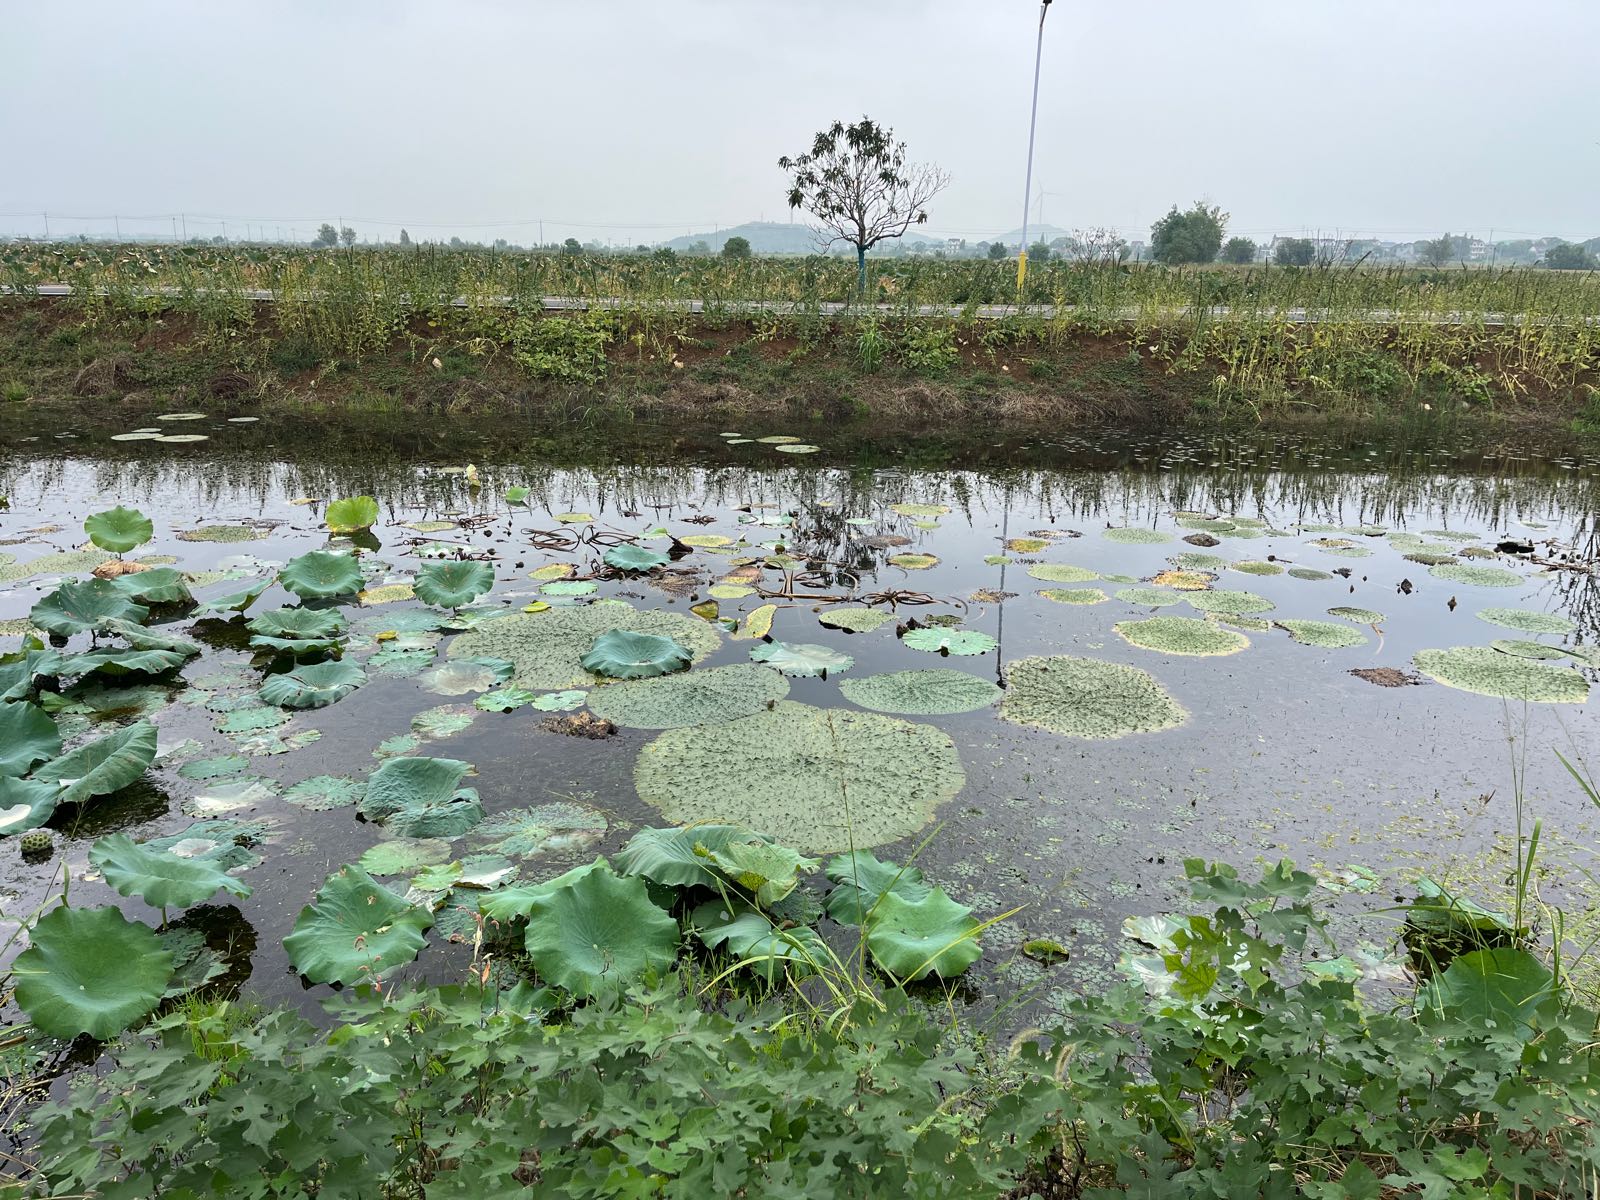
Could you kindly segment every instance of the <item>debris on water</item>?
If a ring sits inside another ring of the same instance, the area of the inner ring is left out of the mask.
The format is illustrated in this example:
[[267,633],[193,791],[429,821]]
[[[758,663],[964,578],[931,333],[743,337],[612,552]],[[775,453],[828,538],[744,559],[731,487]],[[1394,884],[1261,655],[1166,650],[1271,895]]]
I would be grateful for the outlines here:
[[541,728],[551,732],[594,740],[600,740],[614,736],[617,731],[615,724],[608,720],[596,716],[588,712],[580,712],[575,714],[550,717],[541,722]]
[[1220,544],[1220,539],[1202,532],[1198,532],[1185,536],[1182,540],[1186,543],[1200,547],[1214,547]]

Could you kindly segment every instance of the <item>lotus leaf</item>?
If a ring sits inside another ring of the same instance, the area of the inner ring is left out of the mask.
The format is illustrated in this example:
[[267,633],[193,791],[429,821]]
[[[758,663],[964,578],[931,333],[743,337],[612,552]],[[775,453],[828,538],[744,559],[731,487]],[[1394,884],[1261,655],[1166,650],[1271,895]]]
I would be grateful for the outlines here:
[[598,585],[594,582],[587,580],[558,580],[541,585],[540,592],[546,596],[568,597],[588,595],[595,593],[598,589]]
[[525,505],[531,493],[530,488],[523,486],[512,486],[507,488],[503,494],[504,500],[510,505]]
[[620,629],[612,629],[600,635],[580,661],[580,667],[594,675],[606,678],[630,680],[644,679],[686,670],[692,662],[691,651],[669,637]]
[[265,580],[251,585],[244,589],[228,593],[205,601],[201,605],[201,611],[232,612],[242,613],[252,606],[271,585],[272,580]]
[[623,604],[602,602],[587,607],[555,609],[541,614],[519,614],[493,619],[457,637],[446,651],[453,660],[480,654],[496,655],[514,663],[514,682],[520,687],[539,691],[591,686],[597,678],[583,669],[580,661],[601,634],[613,629],[668,636],[688,651],[694,662],[708,656],[721,642],[716,632],[700,619],[678,613],[636,611]]
[[1375,610],[1348,606],[1337,606],[1327,610],[1328,614],[1361,624],[1374,625],[1381,623],[1386,619],[1384,614]]
[[89,862],[102,872],[107,883],[120,895],[141,897],[147,904],[160,908],[186,908],[207,900],[220,889],[242,898],[250,896],[252,889],[210,863],[177,856],[168,851],[133,842],[126,834],[116,833],[98,840],[89,850]]
[[287,562],[279,572],[278,580],[286,589],[303,599],[324,599],[353,594],[360,590],[363,580],[359,563],[353,555],[331,551],[318,550],[309,552]]
[[952,509],[947,505],[935,504],[897,503],[890,506],[891,510],[900,515],[910,517],[936,517],[949,514]]
[[53,814],[59,802],[62,788],[56,783],[0,775],[0,836],[22,833],[45,824]]
[[1174,536],[1162,531],[1140,527],[1121,527],[1105,529],[1102,536],[1108,541],[1123,544],[1158,544],[1171,542]]
[[713,856],[719,850],[733,842],[765,838],[742,826],[721,824],[702,824],[679,828],[643,828],[613,856],[616,870],[623,875],[638,875],[665,886],[676,887],[713,886],[719,877],[713,866]]
[[1174,555],[1167,560],[1173,566],[1184,571],[1218,571],[1230,565],[1229,560],[1215,555],[1191,552],[1186,552]]
[[1052,588],[1039,590],[1038,595],[1053,602],[1077,606],[1090,605],[1105,602],[1108,598],[1103,590],[1096,588]]
[[1080,583],[1093,581],[1100,578],[1098,572],[1081,567],[1065,564],[1037,563],[1028,568],[1028,573],[1031,577],[1045,582],[1062,583]]
[[807,926],[780,927],[758,910],[717,898],[698,905],[691,914],[690,922],[701,941],[710,949],[721,949],[738,961],[738,965],[756,968],[769,984],[775,980],[780,968],[793,977],[815,974],[822,964],[831,961],[831,952],[815,930]]
[[1479,618],[1493,624],[1531,634],[1567,634],[1576,630],[1576,623],[1558,614],[1508,608],[1487,608],[1476,613]]
[[981,632],[946,628],[920,628],[907,631],[901,639],[904,645],[917,650],[944,655],[973,656],[986,654],[995,649],[997,644],[994,638]]
[[1511,587],[1523,583],[1523,578],[1515,572],[1503,568],[1459,563],[1443,563],[1430,566],[1430,574],[1439,579],[1468,586],[1487,587]]
[[18,700],[0,703],[0,776],[19,776],[27,773],[35,764],[48,760],[60,752],[62,740],[55,724],[44,710],[36,705]]
[[448,863],[452,856],[450,841],[441,838],[415,839],[402,838],[381,843],[370,848],[362,854],[357,865],[373,876],[408,873],[424,867]]
[[892,889],[883,895],[872,908],[865,927],[866,945],[877,965],[901,982],[920,979],[931,973],[947,979],[960,974],[982,955],[976,936],[981,924],[971,915],[971,909],[954,901],[940,888],[933,888],[928,895],[915,901]]
[[99,549],[120,555],[126,553],[147,542],[154,536],[154,526],[150,519],[137,510],[119,506],[112,509],[93,514],[84,521],[84,529],[90,540]]
[[1304,645],[1328,649],[1347,648],[1366,644],[1368,640],[1365,635],[1347,626],[1332,622],[1302,619],[1283,619],[1276,621],[1277,625],[1289,632],[1294,641]]
[[254,527],[241,525],[208,525],[192,530],[177,532],[176,538],[188,542],[233,543],[258,540],[266,536],[265,532]]
[[719,848],[709,851],[713,864],[733,882],[753,895],[761,907],[769,907],[788,896],[798,885],[800,872],[814,870],[819,862],[765,838],[752,835],[746,838],[726,840]]
[[1071,656],[1054,656],[1019,659],[1007,666],[1008,688],[1000,710],[1002,719],[1068,736],[1096,739],[1169,729],[1183,723],[1186,711],[1145,671],[1127,666]]
[[1205,590],[1209,588],[1213,577],[1208,573],[1201,571],[1178,569],[1172,569],[1157,573],[1150,582],[1156,586],[1172,588],[1184,592]]
[[708,590],[708,595],[717,600],[735,600],[744,598],[754,594],[754,589],[744,584],[728,583],[721,583],[711,586]]
[[309,665],[300,665],[285,673],[269,676],[256,693],[263,702],[293,709],[319,708],[335,703],[363,684],[366,677],[360,666],[352,663],[335,661]]
[[896,618],[892,612],[882,611],[869,608],[840,608],[821,613],[818,618],[819,622],[825,626],[842,629],[853,633],[870,632],[885,624],[894,622]]
[[734,545],[734,539],[723,535],[703,534],[685,536],[679,539],[682,544],[695,548],[718,549]]
[[483,821],[484,811],[476,789],[456,789],[471,764],[457,760],[421,757],[390,758],[372,772],[359,806],[362,815],[397,835],[415,838],[459,836]]
[[668,729],[724,721],[750,715],[789,694],[789,685],[779,672],[756,665],[730,665],[597,688],[589,700],[590,711],[619,725],[647,729]]
[[922,570],[930,568],[938,563],[939,559],[935,555],[912,553],[892,555],[887,562],[906,570]]
[[1183,601],[1183,596],[1155,587],[1127,587],[1114,592],[1115,598],[1123,602],[1140,606],[1157,607],[1173,606]]
[[740,627],[731,635],[733,640],[751,640],[765,638],[770,634],[777,609],[774,604],[763,604],[754,609],[748,614]]
[[0,565],[0,586],[36,575],[48,575],[71,574],[89,570],[106,561],[109,556],[100,550],[63,552],[45,555],[27,562]]
[[1246,560],[1230,564],[1231,569],[1258,576],[1273,576],[1284,573],[1284,569],[1279,563],[1267,561]]
[[60,677],[83,675],[99,672],[111,675],[122,675],[136,672],[154,675],[169,672],[181,666],[187,659],[188,655],[172,650],[102,648],[63,658],[56,667],[55,673]]
[[675,959],[679,937],[678,922],[651,902],[644,880],[634,877],[621,877],[606,869],[589,870],[565,885],[531,901],[524,946],[540,976],[578,996],[589,996],[636,979],[650,970],[665,970]]
[[608,824],[604,816],[594,809],[571,803],[555,803],[497,813],[485,821],[475,835],[496,852],[517,857],[528,857],[544,853],[566,852],[591,844],[606,832]]
[[946,715],[972,711],[992,705],[1004,695],[994,683],[966,672],[943,668],[893,672],[843,681],[839,687],[846,698],[859,706],[880,712],[909,715]]
[[1547,966],[1529,951],[1516,947],[1506,946],[1474,950],[1456,957],[1442,974],[1434,978],[1419,994],[1414,1005],[1418,1014],[1439,1014],[1458,1019],[1482,1029],[1494,1029],[1501,1032],[1521,1031],[1526,1038],[1536,1010],[1557,991],[1555,979]]
[[630,573],[645,572],[667,565],[670,560],[666,555],[632,543],[622,543],[608,549],[603,556],[603,561],[613,569]]
[[423,932],[434,923],[431,911],[408,903],[400,896],[376,883],[365,871],[347,865],[326,881],[311,905],[303,908],[283,945],[293,966],[311,982],[349,984],[371,979],[414,960],[427,943]]
[[828,896],[826,904],[828,915],[842,924],[859,925],[869,916],[882,895],[891,890],[912,903],[923,900],[933,892],[918,868],[909,865],[902,867],[892,862],[881,861],[869,851],[857,850],[836,856],[827,863],[826,874],[835,886]]
[[1528,659],[1549,661],[1562,659],[1568,656],[1564,649],[1529,640],[1507,639],[1495,639],[1491,644],[1492,648],[1498,652]]
[[134,602],[114,582],[97,579],[66,582],[34,605],[29,618],[34,626],[63,637],[91,631],[106,619],[121,619],[140,624],[149,617],[149,609]]
[[1272,602],[1252,592],[1220,589],[1193,592],[1185,597],[1190,606],[1203,612],[1231,615],[1239,615],[1269,611],[1276,607]]
[[474,706],[484,711],[497,712],[509,712],[532,703],[540,697],[536,693],[514,686],[490,691],[478,696],[474,701]]
[[185,659],[199,655],[203,650],[197,643],[157,629],[153,629],[125,620],[113,618],[101,622],[97,631],[123,637],[133,648],[140,650],[162,650],[176,652]]
[[494,570],[488,563],[474,560],[456,560],[425,563],[420,569],[413,585],[416,597],[425,603],[443,608],[458,609],[468,605],[492,588],[494,581]]
[[936,728],[869,713],[821,709],[783,700],[772,709],[727,723],[666,731],[642,749],[634,773],[640,797],[677,823],[716,822],[743,824],[805,851],[879,845],[913,833],[964,786],[965,778],[953,742]]
[[441,705],[416,714],[412,719],[411,726],[412,732],[425,739],[438,740],[450,737],[470,727],[476,717],[476,710],[463,706]]
[[234,873],[259,865],[264,859],[252,849],[265,837],[269,827],[265,822],[224,819],[197,820],[176,834],[149,840],[146,844],[151,848],[168,851],[180,857],[210,863],[227,872]]
[[336,534],[347,534],[363,532],[371,528],[379,518],[379,505],[373,497],[364,495],[351,498],[336,500],[328,504],[324,516],[325,524],[330,531]]
[[69,1040],[83,1033],[102,1040],[113,1037],[151,1012],[164,995],[173,971],[173,957],[147,925],[128,921],[116,907],[76,908],[61,906],[42,916],[31,931],[31,946],[12,963],[16,1001],[40,1033]]
[[229,710],[217,727],[225,734],[240,734],[257,733],[287,723],[293,715],[276,707],[248,703],[243,706]]
[[345,776],[319,775],[297,783],[284,792],[284,800],[308,811],[327,811],[355,804],[364,792],[364,785]]
[[120,576],[111,582],[123,595],[138,603],[148,605],[190,605],[195,602],[184,575],[170,567],[157,567],[149,570]]
[[117,791],[138,779],[154,760],[157,742],[157,729],[152,723],[141,721],[78,748],[39,767],[34,774],[35,779],[63,784],[59,800],[63,803],[75,803]]
[[1312,568],[1298,567],[1290,567],[1287,574],[1296,579],[1312,581],[1328,580],[1335,577],[1330,573]]
[[247,623],[252,633],[279,639],[334,639],[345,631],[345,618],[335,609],[314,609],[297,607],[278,609],[259,614]]
[[[825,646],[813,644],[770,642],[753,648],[749,654],[754,662],[765,664],[788,676],[805,678],[826,677],[829,672],[842,673],[854,666],[854,658]],[[938,633],[946,631],[927,631]]]
[[508,887],[496,890],[478,900],[479,911],[494,920],[506,922],[519,920],[525,921],[530,917],[534,901],[548,897],[562,890],[578,880],[596,871],[609,873],[610,869],[604,858],[598,858],[592,862],[573,868],[545,882]]
[[1588,684],[1580,673],[1572,668],[1551,666],[1504,654],[1488,647],[1458,647],[1449,649],[1428,649],[1417,652],[1413,661],[1420,671],[1439,682],[1459,689],[1485,695],[1535,702],[1556,703],[1583,703],[1587,698]]
[[548,712],[564,712],[574,710],[582,706],[588,697],[588,693],[580,690],[565,690],[536,696],[530,705],[537,710]]
[[474,658],[442,663],[425,671],[416,678],[420,686],[437,695],[456,696],[477,691],[486,691],[506,682],[512,675],[514,666],[505,659],[491,658]]
[[1141,648],[1170,654],[1201,657],[1230,655],[1246,648],[1251,644],[1245,636],[1201,619],[1176,617],[1154,617],[1143,620],[1118,622],[1113,630],[1131,644]]

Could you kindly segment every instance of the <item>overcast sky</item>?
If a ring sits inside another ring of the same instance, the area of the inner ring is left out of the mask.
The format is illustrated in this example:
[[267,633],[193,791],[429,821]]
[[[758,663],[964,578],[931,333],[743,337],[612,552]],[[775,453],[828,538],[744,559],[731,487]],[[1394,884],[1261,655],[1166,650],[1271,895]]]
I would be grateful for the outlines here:
[[[308,235],[317,222],[341,217],[364,235],[528,240],[573,237],[634,244],[756,219],[788,219],[777,157],[803,150],[818,127],[867,112],[908,140],[912,158],[938,161],[953,180],[932,206],[928,232],[982,238],[1020,225],[1037,3],[1024,0],[287,0],[273,2],[54,0],[5,8],[6,80],[0,95],[0,232],[39,234],[47,210],[53,235],[108,229],[120,213],[123,233],[171,233],[170,214],[187,213],[189,234],[260,227]],[[1110,226],[1137,237],[1171,204],[1206,197],[1232,213],[1231,231],[1255,236],[1315,229],[1407,239],[1448,230],[1505,236],[1600,234],[1600,0],[1055,0],[1046,28],[1034,182],[1048,223],[1068,228]]]

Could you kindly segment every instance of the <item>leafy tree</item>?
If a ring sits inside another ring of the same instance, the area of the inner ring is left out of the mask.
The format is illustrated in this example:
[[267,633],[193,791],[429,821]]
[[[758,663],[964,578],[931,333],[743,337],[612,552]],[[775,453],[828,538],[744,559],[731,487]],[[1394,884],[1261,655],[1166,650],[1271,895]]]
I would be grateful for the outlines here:
[[926,204],[948,184],[948,175],[937,166],[907,163],[905,142],[895,142],[892,130],[865,117],[848,126],[838,121],[816,135],[809,153],[778,159],[779,167],[790,174],[787,202],[791,208],[806,210],[821,223],[825,249],[839,243],[855,246],[858,264],[858,291],[866,292],[866,252],[883,240],[901,238],[912,225],[927,223]]
[[1222,249],[1221,256],[1224,262],[1236,264],[1247,264],[1255,261],[1257,250],[1257,245],[1253,240],[1245,237],[1236,236],[1228,240]]
[[701,256],[710,254],[710,248],[709,243],[703,240],[697,240],[688,247],[688,253],[692,255]]
[[1547,268],[1561,270],[1594,270],[1600,267],[1595,255],[1582,244],[1565,243],[1548,248],[1544,256],[1544,264]]
[[987,252],[988,259],[993,260],[1002,260],[1008,257],[1008,252],[1006,247],[1003,242],[995,241],[989,245]]
[[1031,261],[1038,263],[1048,262],[1053,255],[1053,250],[1049,243],[1041,239],[1028,249],[1028,256]]
[[1313,262],[1316,247],[1310,238],[1281,238],[1275,245],[1273,255],[1275,263],[1281,266],[1308,266]]
[[336,245],[338,240],[338,232],[332,224],[323,223],[319,228],[311,244],[318,247],[331,247]]
[[583,252],[583,248],[576,238],[568,237],[562,244],[562,252],[569,255],[578,255]]
[[1188,212],[1182,212],[1174,205],[1169,214],[1154,224],[1151,232],[1152,254],[1156,261],[1169,264],[1188,263],[1208,263],[1215,260],[1221,247],[1228,216],[1216,206],[1208,207],[1198,200]]
[[357,237],[355,229],[346,226],[341,229],[339,236],[347,248],[352,247]]
[[399,244],[402,246],[409,246],[413,243],[407,230],[402,227],[399,237]]
[[725,241],[721,253],[724,258],[735,259],[749,259],[752,255],[752,251],[749,241],[741,236],[734,236]]
[[[1420,241],[1416,244],[1417,256],[1430,265],[1437,267],[1443,267],[1458,257],[1458,243],[1465,243],[1465,238],[1459,239],[1447,233],[1437,239]],[[1465,257],[1465,248],[1462,244],[1460,257]]]

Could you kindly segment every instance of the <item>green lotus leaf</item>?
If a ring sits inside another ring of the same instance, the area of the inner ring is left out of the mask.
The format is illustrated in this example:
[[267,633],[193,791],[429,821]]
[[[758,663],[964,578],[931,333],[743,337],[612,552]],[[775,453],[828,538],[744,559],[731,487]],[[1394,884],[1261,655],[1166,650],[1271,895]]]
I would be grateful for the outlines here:
[[1279,563],[1268,561],[1247,560],[1231,563],[1231,569],[1258,576],[1272,576],[1284,573],[1284,568]]
[[[497,712],[509,712],[521,707],[530,705],[540,698],[538,693],[512,686],[486,692],[474,699],[474,706],[484,711]],[[583,693],[579,693],[581,705]]]
[[1430,566],[1430,574],[1439,579],[1468,586],[1487,587],[1514,587],[1524,582],[1523,577],[1515,572],[1503,568],[1461,563],[1441,563]]
[[1527,1037],[1537,1008],[1558,991],[1550,969],[1529,951],[1516,947],[1504,946],[1474,950],[1453,959],[1448,968],[1421,990],[1415,1003],[1416,1012],[1424,1015],[1439,1014],[1460,1020],[1480,1028],[1506,1033],[1516,1031]]
[[826,866],[827,876],[835,885],[827,897],[826,910],[831,918],[843,924],[860,925],[870,914],[882,895],[891,890],[911,902],[922,901],[934,891],[918,868],[909,865],[902,867],[892,862],[881,861],[868,850],[856,850],[833,857]]
[[1226,534],[1234,532],[1237,528],[1234,522],[1230,519],[1201,516],[1178,516],[1174,522],[1179,527],[1216,534]]
[[18,700],[0,703],[0,776],[22,776],[36,764],[48,760],[60,752],[63,742],[54,722],[42,708],[34,704]]
[[308,811],[327,811],[355,804],[364,792],[364,785],[348,777],[331,775],[321,775],[306,779],[290,787],[284,794],[284,800]]
[[425,867],[448,863],[452,857],[451,843],[445,838],[411,839],[404,838],[387,841],[371,847],[361,855],[357,865],[372,875],[383,875],[409,873]]
[[503,494],[504,501],[512,505],[522,505],[526,503],[531,493],[529,487],[519,486],[512,486],[507,488]]
[[249,609],[271,585],[272,580],[263,580],[244,589],[227,593],[202,602],[200,608],[201,612],[231,612],[242,613]]
[[149,616],[149,609],[134,602],[111,581],[92,579],[85,581],[68,581],[33,605],[29,619],[35,627],[63,637],[68,637],[93,630],[103,621],[115,618],[142,624]]
[[819,860],[808,858],[789,848],[758,836],[750,836],[740,839],[728,839],[717,849],[709,851],[712,863],[733,882],[753,894],[760,906],[769,907],[788,896],[798,885],[800,872],[816,869]]
[[1116,599],[1134,605],[1146,607],[1163,607],[1172,606],[1182,603],[1183,595],[1155,587],[1141,586],[1122,588],[1114,593]]
[[22,833],[45,824],[53,814],[59,802],[61,791],[59,784],[0,775],[0,836]]
[[438,695],[455,696],[494,688],[511,679],[514,665],[505,659],[487,658],[459,659],[430,668],[417,676],[417,683],[426,690]]
[[[892,623],[897,619],[894,613],[868,608],[842,608],[827,611],[819,614],[818,619],[821,624],[854,633],[870,632],[885,624]],[[717,593],[714,587],[711,592]]]
[[807,678],[826,677],[829,672],[841,673],[850,669],[854,664],[854,657],[821,645],[778,642],[768,642],[750,650],[750,659],[774,668],[786,676]]
[[608,549],[603,556],[603,561],[613,569],[628,572],[643,572],[666,566],[670,560],[668,556],[633,543],[622,543]]
[[945,668],[893,672],[842,681],[840,687],[846,698],[859,706],[880,712],[909,715],[946,715],[972,711],[992,705],[1002,697],[1003,691],[992,682],[966,672]]
[[939,805],[957,795],[966,779],[952,741],[938,729],[871,713],[816,708],[783,700],[772,709],[726,723],[669,730],[642,748],[634,772],[640,798],[679,824],[709,822],[744,825],[801,850],[829,850],[875,846],[912,834],[928,822]]
[[247,699],[240,707],[229,709],[217,727],[225,734],[246,734],[259,733],[286,723],[291,719],[291,714],[279,708],[251,703]]
[[1384,614],[1375,610],[1348,606],[1337,606],[1327,610],[1328,614],[1361,624],[1374,625],[1381,623],[1386,619]]
[[588,595],[592,594],[598,590],[598,586],[595,582],[587,580],[555,580],[541,585],[540,591],[542,595],[567,597]]
[[1177,569],[1185,571],[1219,571],[1231,565],[1228,559],[1216,555],[1194,552],[1184,552],[1168,557],[1167,562]]
[[790,686],[780,673],[757,665],[731,665],[599,687],[588,697],[588,706],[593,713],[622,726],[646,729],[667,729],[725,721],[753,714],[764,707],[787,696]]
[[976,631],[937,627],[908,630],[901,639],[904,645],[917,650],[944,655],[971,656],[987,654],[996,648],[997,642],[989,635]]
[[1098,572],[1081,567],[1065,564],[1037,563],[1028,568],[1028,576],[1041,581],[1057,583],[1082,583],[1097,580],[1100,576]]
[[687,669],[692,661],[691,652],[673,639],[659,635],[612,629],[600,635],[580,662],[583,669],[601,677],[631,680],[659,676]]
[[112,509],[93,514],[84,521],[84,529],[90,540],[97,548],[116,554],[124,554],[151,540],[155,531],[151,520],[139,511],[119,505]]
[[150,628],[125,619],[111,618],[100,622],[97,632],[120,636],[134,648],[140,650],[164,650],[178,653],[185,659],[200,655],[203,649],[199,644],[157,628]]
[[340,650],[343,644],[340,638],[304,639],[255,635],[250,638],[249,645],[254,649],[302,657],[332,653]]
[[519,857],[528,857],[544,853],[570,852],[590,845],[606,832],[609,824],[601,813],[584,805],[572,803],[554,803],[500,812],[487,819],[475,833],[491,849],[501,854]]
[[1098,588],[1052,588],[1050,589],[1040,589],[1037,594],[1041,597],[1056,603],[1072,605],[1090,605],[1104,602],[1107,598],[1105,592]]
[[324,599],[353,594],[360,590],[363,580],[359,563],[353,555],[317,549],[285,562],[278,575],[278,580],[281,585],[302,599]]
[[358,867],[346,866],[328,879],[313,901],[299,913],[293,930],[283,941],[291,964],[311,982],[349,984],[371,979],[414,960],[427,943],[423,932],[433,924],[433,915],[428,909],[407,903],[402,897],[383,887]]
[[205,781],[242,774],[249,768],[249,759],[242,755],[224,755],[194,760],[181,767],[177,773],[183,778],[198,781]]
[[889,557],[888,562],[905,570],[926,570],[938,564],[939,560],[937,556],[920,553],[901,553]]
[[1439,682],[1459,689],[1485,695],[1541,703],[1581,703],[1587,700],[1588,683],[1576,669],[1556,667],[1501,653],[1488,646],[1421,650],[1412,659],[1418,670]]
[[731,842],[765,838],[742,826],[721,824],[703,824],[684,827],[642,828],[613,857],[615,868],[620,874],[641,876],[664,886],[679,887],[714,886],[719,876],[713,865],[713,855]]
[[478,902],[479,911],[496,921],[508,922],[529,919],[534,901],[553,895],[590,873],[597,872],[609,873],[610,869],[604,858],[596,858],[593,862],[573,868],[545,882],[499,888],[480,898]]
[[1116,633],[1134,646],[1163,653],[1196,657],[1229,655],[1247,648],[1251,642],[1244,636],[1203,619],[1159,616],[1142,620],[1118,622],[1113,627]]
[[1329,580],[1335,578],[1331,573],[1311,568],[1297,566],[1289,568],[1288,575],[1297,579],[1313,581]]
[[345,631],[345,619],[337,609],[313,609],[301,607],[273,609],[259,614],[249,621],[247,627],[252,633],[272,638],[290,640],[317,639],[335,639]]
[[183,665],[189,656],[174,650],[152,649],[123,649],[108,647],[61,658],[56,673],[61,677],[84,675],[98,672],[116,676],[135,672],[156,675],[172,671]]
[[[939,504],[897,503],[890,506],[891,510],[899,515],[911,517],[936,517],[949,514],[952,510],[948,505]],[[796,442],[800,439],[790,439]]]
[[83,1034],[108,1040],[150,1013],[161,1000],[173,972],[173,957],[147,925],[128,921],[117,908],[70,908],[62,905],[41,917],[31,931],[31,946],[12,963],[16,1002],[42,1034],[69,1040]]
[[971,909],[954,901],[942,889],[933,888],[927,896],[913,901],[891,888],[872,907],[865,926],[866,946],[878,966],[900,981],[919,980],[931,973],[947,979],[960,974],[982,955],[976,936],[981,924],[972,916]]
[[365,682],[365,673],[359,665],[341,661],[332,661],[315,664],[297,666],[287,672],[266,677],[256,695],[265,703],[293,709],[319,708],[332,704],[345,697]]
[[171,567],[157,567],[146,571],[122,575],[111,581],[120,592],[131,600],[143,605],[189,605],[194,603],[194,598],[183,574]]
[[139,778],[154,760],[157,743],[157,727],[149,722],[141,721],[78,748],[39,767],[34,773],[34,779],[63,784],[59,800],[63,803],[78,803],[93,797],[111,794],[129,785]]
[[328,504],[324,516],[325,525],[334,534],[346,534],[362,532],[371,528],[379,518],[379,505],[372,496],[362,496],[336,500]]
[[490,654],[513,662],[516,685],[538,691],[588,687],[598,679],[581,667],[581,660],[601,634],[616,629],[670,637],[689,652],[693,661],[704,659],[722,643],[720,637],[708,623],[689,615],[658,611],[636,611],[624,604],[602,602],[582,607],[558,608],[535,614],[516,614],[487,621],[455,638],[446,652],[452,660]]
[[780,969],[793,978],[817,973],[833,956],[817,932],[808,926],[779,927],[763,912],[741,904],[730,904],[720,897],[702,902],[691,912],[690,921],[697,936],[709,949],[720,949],[739,961],[738,965],[755,969],[769,983],[774,982]]
[[266,822],[231,819],[206,819],[196,821],[175,834],[149,840],[146,844],[153,849],[164,850],[180,857],[209,863],[224,871],[234,873],[258,866],[264,858],[254,849],[266,836],[270,827]]
[[1495,651],[1528,659],[1548,661],[1567,658],[1567,651],[1562,648],[1528,640],[1512,639],[1496,639],[1489,644]]
[[25,699],[34,690],[34,680],[43,677],[53,677],[60,668],[62,656],[54,651],[30,649],[10,657],[13,661],[0,661],[0,703]]
[[676,958],[679,935],[678,922],[651,901],[644,881],[636,877],[622,877],[604,868],[585,872],[565,886],[531,900],[524,947],[541,977],[578,996],[590,996],[636,979],[651,970],[665,970]]
[[1274,623],[1289,632],[1293,640],[1300,644],[1328,649],[1348,648],[1366,644],[1369,640],[1365,635],[1345,625],[1326,621],[1302,619],[1280,619]]
[[390,758],[371,773],[359,809],[368,820],[382,825],[392,834],[414,838],[458,836],[482,822],[485,813],[475,789],[456,789],[471,765],[459,760],[417,757]]
[[241,898],[250,896],[252,889],[210,863],[181,857],[164,850],[133,842],[126,834],[116,833],[98,840],[89,850],[89,861],[102,872],[107,883],[121,896],[137,896],[154,907],[186,908],[207,900],[221,889]]
[[190,530],[177,532],[176,537],[180,540],[188,542],[233,543],[260,540],[268,535],[263,530],[247,525],[209,525]]
[[443,705],[417,713],[412,719],[411,731],[424,739],[439,740],[453,736],[470,727],[477,716],[476,710],[462,705]]
[[1508,608],[1487,608],[1476,613],[1479,618],[1492,624],[1526,633],[1537,634],[1555,634],[1562,635],[1574,632],[1577,627],[1575,622],[1559,614]]
[[1187,713],[1147,672],[1133,667],[1071,656],[1023,658],[1007,665],[1008,688],[999,713],[1004,720],[1064,735],[1093,739],[1121,737],[1130,734],[1164,730],[1181,724]]
[[1140,527],[1120,527],[1105,529],[1102,534],[1105,540],[1121,544],[1158,544],[1171,542],[1174,536],[1163,531]]
[[1273,602],[1252,592],[1221,589],[1188,592],[1184,598],[1190,606],[1202,612],[1230,615],[1239,615],[1269,611],[1276,607]]
[[493,587],[494,571],[489,563],[473,560],[426,562],[420,569],[413,585],[417,598],[428,604],[443,608],[458,609],[470,604]]

